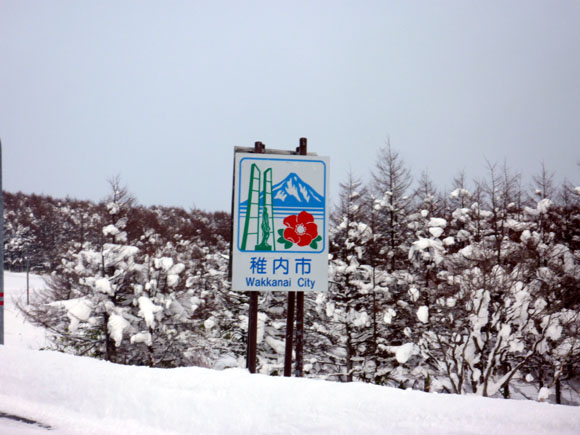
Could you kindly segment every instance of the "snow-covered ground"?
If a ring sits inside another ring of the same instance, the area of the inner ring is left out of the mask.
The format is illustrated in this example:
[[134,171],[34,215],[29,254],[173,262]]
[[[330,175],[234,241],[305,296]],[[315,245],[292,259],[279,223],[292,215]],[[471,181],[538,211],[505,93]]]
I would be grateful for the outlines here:
[[[8,346],[39,350],[47,344],[47,337],[44,329],[36,327],[25,321],[22,315],[15,305],[18,303],[26,305],[27,299],[27,290],[26,273],[22,273],[4,272],[5,299],[5,309],[4,314],[5,320],[5,326],[4,343]],[[29,274],[29,299],[32,304],[35,300],[35,296],[38,291],[44,288],[45,284],[41,276],[34,274]]]
[[[345,384],[316,380],[251,375],[241,368],[220,371],[198,368],[158,369],[122,366],[92,359],[33,349],[43,346],[44,332],[27,324],[16,311],[13,299],[25,296],[25,275],[6,273],[5,346],[0,346],[0,434],[36,434],[43,433],[66,434],[165,434],[215,433],[220,434],[255,433],[410,434],[506,434],[580,434],[580,408],[527,401],[489,399],[472,396],[441,395],[395,389],[358,383]],[[5,415],[17,416],[36,421],[52,428],[50,432],[39,426],[7,419]],[[37,287],[43,284],[38,276],[31,281]]]

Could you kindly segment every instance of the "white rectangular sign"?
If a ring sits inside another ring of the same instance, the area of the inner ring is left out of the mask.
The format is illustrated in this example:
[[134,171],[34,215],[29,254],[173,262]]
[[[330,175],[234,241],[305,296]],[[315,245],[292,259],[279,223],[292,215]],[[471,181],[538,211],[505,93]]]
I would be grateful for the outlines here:
[[235,157],[232,268],[232,289],[243,291],[328,291],[328,209],[329,157],[270,154],[236,153]]

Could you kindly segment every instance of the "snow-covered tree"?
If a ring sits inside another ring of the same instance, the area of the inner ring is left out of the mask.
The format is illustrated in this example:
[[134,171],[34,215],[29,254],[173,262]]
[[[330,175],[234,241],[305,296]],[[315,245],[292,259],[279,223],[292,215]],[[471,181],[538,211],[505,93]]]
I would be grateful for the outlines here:
[[370,296],[373,291],[371,281],[371,268],[363,263],[365,256],[365,244],[373,237],[370,228],[365,222],[366,192],[360,181],[349,175],[347,181],[341,184],[340,203],[333,215],[333,226],[330,231],[331,243],[330,248],[331,256],[329,272],[330,288],[328,294],[317,299],[318,304],[324,306],[324,312],[329,326],[320,325],[319,333],[325,334],[330,342],[324,358],[336,365],[335,373],[344,380],[351,381],[363,370],[365,356],[370,350],[366,328],[371,325],[372,309],[370,302]]
[[381,212],[378,224],[378,231],[384,238],[383,248],[379,253],[389,271],[398,270],[406,261],[406,250],[408,246],[408,234],[406,226],[406,216],[410,206],[411,200],[407,193],[412,181],[409,169],[405,165],[397,152],[392,149],[389,141],[386,148],[380,149],[373,175],[373,190],[376,196],[375,207]]

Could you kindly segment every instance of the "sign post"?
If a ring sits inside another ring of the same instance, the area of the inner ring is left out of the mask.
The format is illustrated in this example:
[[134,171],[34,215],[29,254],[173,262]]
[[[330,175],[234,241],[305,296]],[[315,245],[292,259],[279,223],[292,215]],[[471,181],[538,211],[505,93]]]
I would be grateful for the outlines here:
[[[285,355],[284,366],[284,377],[291,377],[292,367],[293,335],[294,335],[294,323],[296,320],[296,360],[295,375],[302,378],[303,358],[303,335],[304,331],[303,327],[304,311],[304,292],[289,292],[288,297],[287,319],[286,330]],[[307,155],[307,138],[301,138],[299,147],[297,147],[296,152],[299,155]]]
[[289,292],[288,296],[287,317],[286,327],[285,346],[284,371],[284,377],[291,377],[292,358],[293,346],[294,324],[295,318],[295,306],[296,292]]
[[[249,291],[249,304],[248,327],[248,337],[246,365],[250,373],[256,373],[257,345],[258,315],[258,291]],[[260,142],[255,142],[254,153],[260,154],[264,153],[265,145]]]
[[[301,146],[294,152],[271,150],[264,153],[264,148],[247,149],[236,148],[234,167],[234,193],[232,247],[232,289],[242,291],[289,291],[287,342],[291,349],[286,355],[286,360],[291,357],[296,292],[302,293],[298,311],[301,318],[297,326],[297,345],[303,343],[303,293],[324,291],[328,290],[328,208],[327,204],[329,177],[329,158],[306,154],[306,139],[301,139]],[[255,361],[255,355],[250,353],[250,344],[253,339],[249,336],[248,358],[254,360],[248,362],[248,369]],[[301,367],[297,364],[297,373],[301,373]],[[297,348],[297,354],[302,353],[301,348]]]
[[[297,292],[296,295],[296,354],[295,377],[303,377],[303,351],[304,329],[304,292]],[[307,155],[307,138],[301,138],[299,146],[296,152],[300,155]]]

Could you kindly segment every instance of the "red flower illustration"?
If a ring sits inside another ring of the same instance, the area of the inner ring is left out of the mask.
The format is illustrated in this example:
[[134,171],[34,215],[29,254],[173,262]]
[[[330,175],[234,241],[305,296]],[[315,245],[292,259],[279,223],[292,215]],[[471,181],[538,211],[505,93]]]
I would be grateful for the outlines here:
[[283,238],[302,247],[310,245],[314,239],[318,238],[318,232],[317,225],[314,221],[314,218],[309,212],[303,211],[297,215],[291,215],[286,217],[283,222],[286,227],[283,232]]

